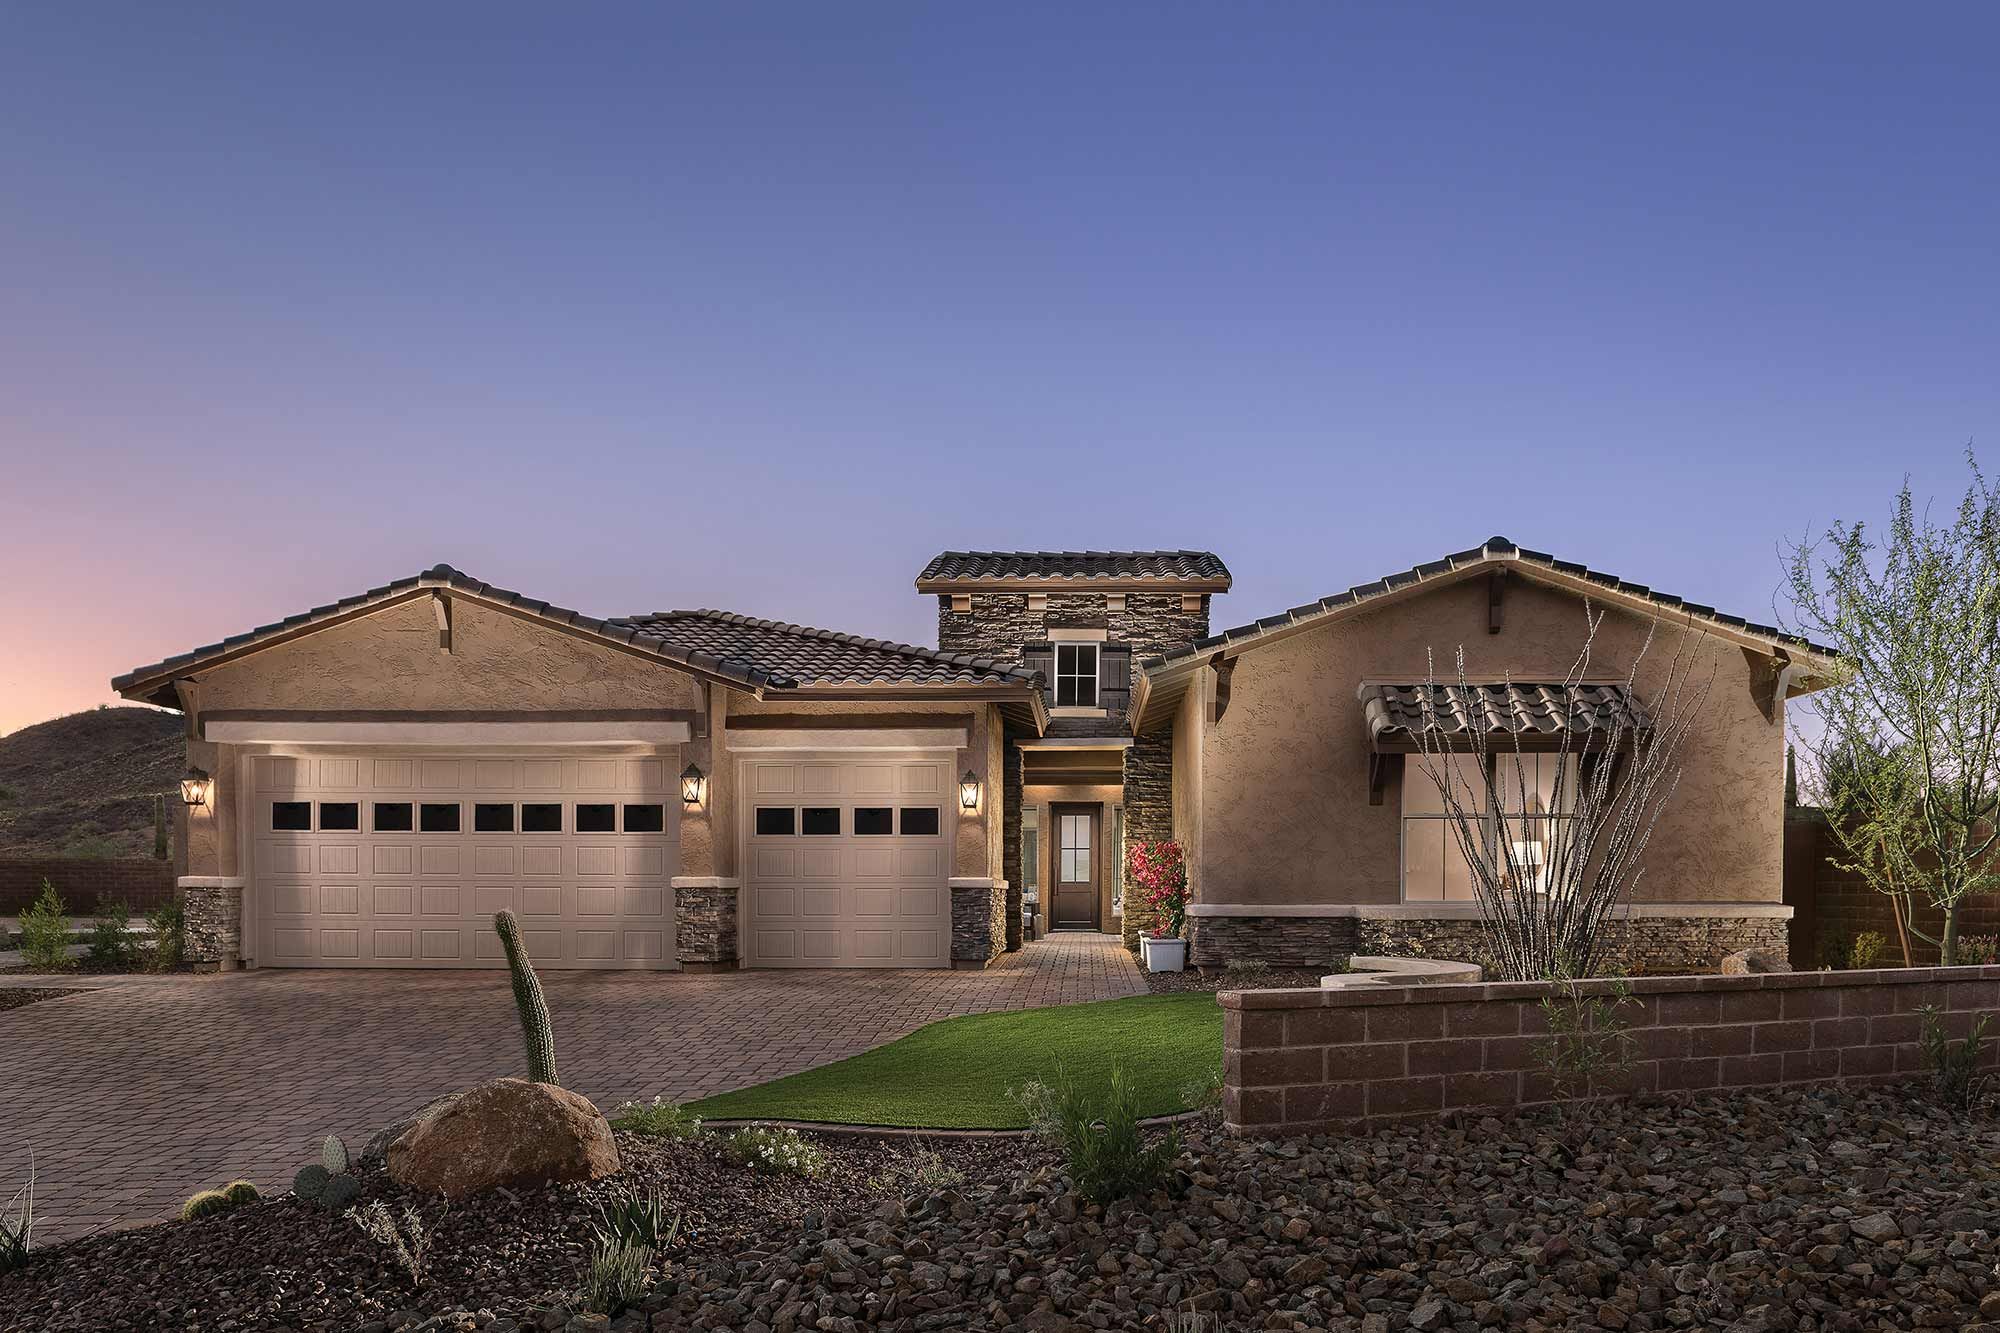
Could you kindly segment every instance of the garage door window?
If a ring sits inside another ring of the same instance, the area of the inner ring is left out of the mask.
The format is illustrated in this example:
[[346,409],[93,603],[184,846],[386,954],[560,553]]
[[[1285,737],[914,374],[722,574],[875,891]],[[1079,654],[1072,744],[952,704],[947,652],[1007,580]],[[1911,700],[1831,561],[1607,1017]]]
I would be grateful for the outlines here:
[[562,830],[562,806],[558,803],[528,803],[521,806],[521,830],[525,833],[556,833]]
[[807,836],[838,836],[841,830],[841,810],[837,807],[804,807],[801,813],[801,833]]
[[413,830],[413,804],[405,802],[374,803],[374,832],[409,832]]
[[887,807],[857,807],[854,812],[854,833],[864,836],[887,836],[894,834],[894,809]]
[[576,831],[580,833],[610,833],[616,831],[616,806],[611,804],[579,803],[576,807]]
[[664,831],[664,806],[660,804],[626,804],[624,808],[624,832],[629,833],[658,833]]
[[514,828],[514,806],[510,803],[477,803],[474,807],[473,830],[480,833],[512,833]]
[[755,830],[759,836],[789,836],[794,834],[796,828],[795,811],[790,807],[760,807],[756,809]]
[[309,831],[312,826],[312,802],[281,801],[271,803],[271,828],[277,831]]
[[455,833],[461,830],[461,807],[456,803],[428,803],[421,803],[419,815],[419,831],[427,833]]
[[940,830],[940,811],[935,807],[906,807],[901,809],[901,832],[905,835],[937,835]]
[[356,831],[360,828],[359,812],[360,808],[358,802],[320,802],[319,807],[319,826],[322,831]]

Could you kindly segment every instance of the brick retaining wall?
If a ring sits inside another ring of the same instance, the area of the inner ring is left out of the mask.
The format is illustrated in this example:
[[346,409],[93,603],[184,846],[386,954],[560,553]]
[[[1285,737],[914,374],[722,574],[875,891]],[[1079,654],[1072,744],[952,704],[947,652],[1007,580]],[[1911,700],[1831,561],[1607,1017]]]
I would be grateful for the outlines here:
[[[1507,1109],[1550,1102],[1553,1090],[1534,1049],[1548,1029],[1538,1002],[1558,989],[1547,982],[1348,989],[1224,992],[1224,1113],[1231,1130],[1280,1137],[1365,1127],[1371,1122],[1427,1116],[1457,1109]],[[1920,1073],[1917,1008],[1927,1002],[1948,1011],[1947,1028],[1962,1036],[1978,1012],[2000,1009],[2000,966],[1962,968],[1643,978],[1630,980],[1625,1015],[1632,1027],[1634,1062],[1614,1092],[1656,1092],[1909,1077]],[[1593,980],[1573,988],[1581,996],[1614,994],[1617,983]],[[2000,1064],[2000,1041],[1987,1047],[1988,1065]]]
[[18,858],[0,858],[0,916],[13,916],[30,907],[41,892],[44,877],[54,886],[70,915],[89,916],[100,900],[123,901],[135,917],[173,899],[175,880],[172,862],[152,859]]

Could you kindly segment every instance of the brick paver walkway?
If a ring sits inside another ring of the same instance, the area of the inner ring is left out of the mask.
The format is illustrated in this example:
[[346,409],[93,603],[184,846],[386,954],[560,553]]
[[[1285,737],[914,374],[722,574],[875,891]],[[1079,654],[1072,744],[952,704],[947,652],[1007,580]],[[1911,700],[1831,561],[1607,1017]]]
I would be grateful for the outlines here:
[[[14,1192],[35,1149],[40,1237],[59,1239],[102,1224],[133,1225],[170,1215],[192,1191],[246,1175],[268,1190],[284,1189],[324,1133],[339,1132],[353,1144],[436,1096],[522,1069],[521,1039],[504,973],[268,969],[222,976],[82,980],[93,992],[0,1012],[0,1203]],[[1143,979],[1115,936],[1059,932],[980,972],[824,970],[719,974],[547,973],[542,978],[554,1019],[562,1080],[608,1111],[621,1100],[659,1095],[685,1101],[859,1053],[942,1017],[1112,998],[1145,991]],[[45,978],[4,977],[0,984],[49,984]]]

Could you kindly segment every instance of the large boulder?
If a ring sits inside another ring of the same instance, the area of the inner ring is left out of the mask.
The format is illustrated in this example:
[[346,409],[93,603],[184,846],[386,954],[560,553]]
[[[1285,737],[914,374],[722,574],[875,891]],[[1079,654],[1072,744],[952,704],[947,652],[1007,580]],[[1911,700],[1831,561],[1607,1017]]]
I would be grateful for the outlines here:
[[1786,962],[1760,949],[1752,948],[1728,954],[1721,959],[1720,971],[1722,975],[1750,975],[1772,973],[1786,973],[1792,970]]
[[431,1100],[413,1114],[393,1122],[374,1133],[363,1146],[360,1160],[366,1162],[385,1157],[388,1147],[410,1130],[417,1122],[456,1102],[464,1094],[452,1093]]
[[390,1177],[407,1187],[436,1192],[454,1201],[496,1187],[524,1187],[601,1178],[620,1170],[620,1158],[609,1123],[587,1099],[554,1085],[504,1077],[475,1086],[448,1104],[420,1117],[387,1148],[386,1161]]

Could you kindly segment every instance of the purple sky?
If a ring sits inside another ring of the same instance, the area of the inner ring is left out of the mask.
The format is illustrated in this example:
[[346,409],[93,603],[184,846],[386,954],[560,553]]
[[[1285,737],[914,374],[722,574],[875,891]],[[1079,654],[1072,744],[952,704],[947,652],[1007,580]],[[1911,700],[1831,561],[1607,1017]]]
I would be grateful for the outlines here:
[[1990,6],[1436,6],[782,5],[686,7],[145,5],[14,8],[0,43],[0,592],[0,732],[106,699],[111,674],[447,560],[494,583],[598,614],[710,605],[928,643],[935,610],[909,582],[941,547],[1212,547],[1238,577],[1216,621],[1235,624],[1466,546],[1495,533],[1758,619],[1769,615],[1780,539],[1836,517],[1878,517],[1906,471],[1921,492],[1958,496],[1964,449],[2000,428],[1998,10]]

